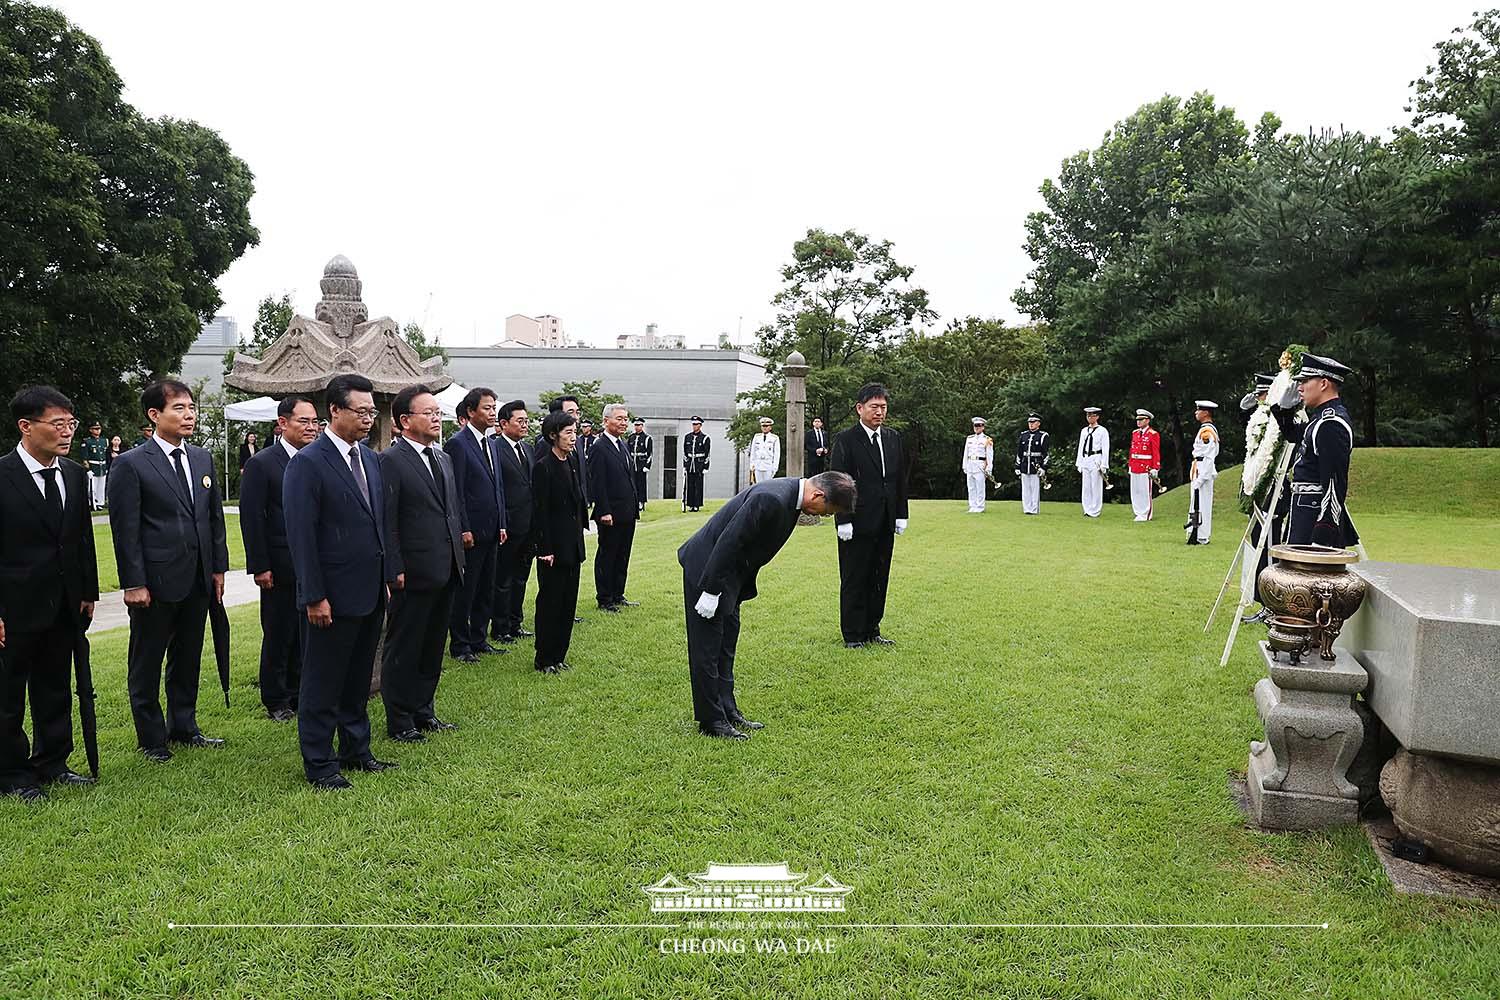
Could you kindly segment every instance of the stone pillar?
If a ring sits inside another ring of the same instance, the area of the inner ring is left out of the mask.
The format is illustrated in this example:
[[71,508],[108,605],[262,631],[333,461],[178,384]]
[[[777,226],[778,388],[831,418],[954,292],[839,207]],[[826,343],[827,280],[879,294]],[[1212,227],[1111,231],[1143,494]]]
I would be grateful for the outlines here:
[[801,353],[794,351],[787,358],[783,368],[787,409],[786,424],[786,469],[788,477],[799,478],[805,476],[804,427],[806,399],[805,379],[810,369]]

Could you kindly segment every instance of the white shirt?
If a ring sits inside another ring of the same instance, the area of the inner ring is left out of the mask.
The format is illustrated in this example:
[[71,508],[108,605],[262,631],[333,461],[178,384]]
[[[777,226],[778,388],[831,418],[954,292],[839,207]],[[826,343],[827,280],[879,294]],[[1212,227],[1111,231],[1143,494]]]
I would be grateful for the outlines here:
[[526,450],[527,446],[524,438],[512,440],[508,435],[503,432],[499,436],[500,440],[504,442],[505,446],[515,453],[522,469],[529,473],[529,468]]
[[55,456],[50,465],[44,465],[39,462],[25,450],[23,446],[17,444],[16,451],[44,498],[46,494],[45,479],[39,472],[45,468],[58,469],[57,473],[54,477],[61,500],[65,508],[66,502],[66,494],[61,467]]
[[[431,468],[428,464],[426,458],[426,453],[429,446],[421,443],[403,434],[400,439],[410,445],[417,453],[422,460],[423,466],[429,472],[429,477],[432,478]],[[432,482],[436,483],[435,478]]]
[[189,497],[193,496],[191,476],[187,453],[187,445],[185,441],[175,445],[170,444],[158,434],[153,434],[152,439],[163,451],[167,458],[169,465],[175,470],[176,466],[172,458],[172,453],[180,449],[182,453],[182,463],[184,482],[187,487],[187,492]]
[[352,461],[361,461],[360,470],[366,483],[369,482],[367,471],[363,469],[362,462],[359,457],[357,444],[351,444],[334,434],[331,429],[324,429],[324,433],[339,451],[340,454],[353,472]]
[[288,444],[284,436],[280,436],[278,441],[287,454],[289,458],[294,457],[298,450]]
[[886,460],[883,448],[883,437],[878,433],[878,429],[874,429],[865,424],[861,420],[861,427],[866,433],[871,443],[876,446],[880,454],[882,476],[887,475]]

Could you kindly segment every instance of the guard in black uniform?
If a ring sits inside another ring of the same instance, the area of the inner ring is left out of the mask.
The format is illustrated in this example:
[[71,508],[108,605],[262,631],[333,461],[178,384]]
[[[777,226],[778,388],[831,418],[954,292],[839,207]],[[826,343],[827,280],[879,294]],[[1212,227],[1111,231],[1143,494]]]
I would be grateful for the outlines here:
[[1027,430],[1021,432],[1017,442],[1015,462],[1015,470],[1021,481],[1023,514],[1039,514],[1041,482],[1048,466],[1050,449],[1050,438],[1047,432],[1040,429],[1041,419],[1039,414],[1032,412],[1027,417]]
[[644,432],[644,419],[636,418],[633,422],[634,432],[626,438],[626,447],[631,461],[632,475],[639,510],[643,511],[646,504],[647,494],[647,471],[651,468],[654,454],[652,438]]
[[1309,416],[1307,424],[1295,424],[1281,407],[1273,407],[1286,439],[1299,443],[1292,471],[1287,536],[1288,544],[1315,544],[1344,549],[1358,543],[1358,536],[1346,509],[1349,467],[1354,437],[1350,416],[1339,395],[1343,382],[1352,372],[1348,367],[1331,358],[1304,354],[1295,377],[1300,398]]
[[691,418],[692,431],[682,439],[684,480],[683,505],[684,511],[699,511],[703,505],[704,475],[709,467],[711,444],[707,435],[702,432],[702,418],[696,415]]

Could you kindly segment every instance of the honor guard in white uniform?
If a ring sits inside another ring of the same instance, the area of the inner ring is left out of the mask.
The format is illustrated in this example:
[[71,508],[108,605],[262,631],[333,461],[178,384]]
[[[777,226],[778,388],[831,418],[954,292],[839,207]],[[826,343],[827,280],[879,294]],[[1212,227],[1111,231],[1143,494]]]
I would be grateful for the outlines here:
[[987,478],[993,474],[993,441],[985,432],[985,418],[976,416],[971,421],[974,433],[966,438],[961,465],[966,478],[969,514],[985,511],[986,500],[985,487]]
[[1199,427],[1195,435],[1192,448],[1193,461],[1189,479],[1191,490],[1189,520],[1186,527],[1188,545],[1208,544],[1211,538],[1212,524],[1213,483],[1217,474],[1215,463],[1219,450],[1219,435],[1212,421],[1219,404],[1209,400],[1197,400],[1195,414]]
[[1050,437],[1047,432],[1040,429],[1041,419],[1039,414],[1032,412],[1027,417],[1027,430],[1020,433],[1017,443],[1015,462],[1015,470],[1020,479],[1023,514],[1039,514],[1040,497],[1043,479],[1050,459]]
[[1075,468],[1079,471],[1082,481],[1082,494],[1081,501],[1084,514],[1089,517],[1098,517],[1102,510],[1105,472],[1108,466],[1109,436],[1107,429],[1099,424],[1100,407],[1084,407],[1087,424],[1080,432],[1075,462]]
[[1131,500],[1136,523],[1151,520],[1153,513],[1153,495],[1160,468],[1160,434],[1149,424],[1154,415],[1150,411],[1138,408],[1135,412],[1137,426],[1130,438],[1128,454]]
[[772,432],[773,422],[770,417],[759,417],[760,432],[752,439],[749,449],[749,462],[753,484],[776,478],[781,458],[781,440]]

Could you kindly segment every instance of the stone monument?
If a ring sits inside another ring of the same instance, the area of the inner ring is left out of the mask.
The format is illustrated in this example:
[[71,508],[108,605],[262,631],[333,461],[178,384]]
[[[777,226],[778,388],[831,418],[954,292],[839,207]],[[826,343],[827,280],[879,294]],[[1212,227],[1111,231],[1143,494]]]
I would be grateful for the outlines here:
[[[794,350],[787,358],[782,369],[785,379],[785,394],[787,407],[786,432],[786,461],[787,477],[800,478],[806,476],[804,443],[805,437],[806,377],[810,369],[801,353]],[[822,518],[801,513],[798,520],[799,525],[818,525]]]
[[373,382],[379,415],[373,434],[373,447],[380,448],[391,440],[390,401],[403,387],[423,382],[436,393],[454,382],[445,372],[441,357],[422,360],[402,336],[397,323],[387,316],[370,321],[362,296],[362,284],[353,263],[339,254],[326,264],[320,284],[322,295],[311,318],[296,314],[283,334],[258,358],[237,352],[232,372],[224,378],[227,385],[248,392],[280,398],[293,393],[309,396],[323,415],[327,413],[323,390],[336,374],[359,373]]

